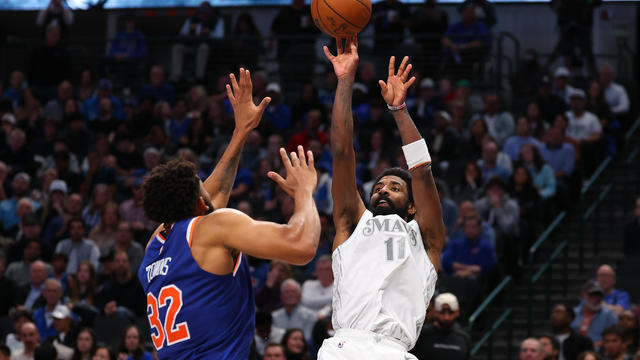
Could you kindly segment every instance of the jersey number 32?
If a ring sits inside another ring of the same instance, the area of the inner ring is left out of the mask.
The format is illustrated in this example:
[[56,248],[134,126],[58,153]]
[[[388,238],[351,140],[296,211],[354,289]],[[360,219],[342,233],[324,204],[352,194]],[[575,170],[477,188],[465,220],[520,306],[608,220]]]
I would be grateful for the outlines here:
[[[157,299],[152,293],[147,293],[147,309],[150,310],[148,317],[151,328],[156,330],[157,334],[152,333],[151,338],[157,350],[160,350],[164,345],[166,339],[167,347],[190,339],[190,334],[188,326],[186,322],[175,324],[176,319],[183,305],[182,295],[182,291],[174,285],[169,285],[162,288]],[[169,305],[163,323],[159,317],[159,308]]]

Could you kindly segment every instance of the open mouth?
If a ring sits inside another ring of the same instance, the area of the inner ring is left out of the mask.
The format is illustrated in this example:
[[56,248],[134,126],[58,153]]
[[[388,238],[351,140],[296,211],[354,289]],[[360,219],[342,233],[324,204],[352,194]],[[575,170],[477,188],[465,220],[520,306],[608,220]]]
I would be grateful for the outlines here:
[[390,202],[384,199],[382,199],[376,202],[376,207],[389,207],[391,206]]

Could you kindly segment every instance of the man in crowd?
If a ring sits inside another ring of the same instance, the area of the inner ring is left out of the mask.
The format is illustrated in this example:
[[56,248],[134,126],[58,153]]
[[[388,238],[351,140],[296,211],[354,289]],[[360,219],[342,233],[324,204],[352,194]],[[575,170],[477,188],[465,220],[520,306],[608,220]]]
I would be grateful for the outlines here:
[[41,338],[46,341],[55,337],[58,333],[53,323],[53,313],[56,307],[62,304],[63,293],[62,284],[56,279],[50,278],[45,281],[42,293],[45,300],[45,305],[34,310],[34,322],[38,329]]
[[512,171],[499,163],[498,162],[498,158],[499,150],[497,144],[492,141],[485,141],[482,147],[482,160],[481,171],[484,184],[487,183],[494,177],[498,177],[505,182],[508,181]]
[[45,300],[42,296],[45,280],[47,279],[49,272],[47,265],[43,261],[37,260],[32,263],[30,267],[30,283],[23,286],[19,290],[17,303],[21,304],[27,309],[34,309],[42,306],[45,304]]
[[558,340],[552,335],[542,335],[539,339],[543,349],[543,360],[558,360],[559,353],[560,347]]
[[614,288],[616,283],[616,274],[614,270],[610,265],[605,264],[598,267],[596,279],[600,284],[604,292],[603,302],[604,300],[604,306],[614,311],[619,316],[623,311],[631,309],[630,298],[628,292]]
[[286,360],[286,358],[284,348],[281,344],[271,343],[266,346],[264,353],[263,360]]
[[529,123],[526,117],[520,117],[517,122],[516,129],[516,134],[512,136],[507,139],[503,148],[503,152],[505,153],[510,157],[512,161],[518,161],[521,147],[527,144],[534,144],[539,150],[542,146],[542,143],[532,136],[531,132],[531,128]]
[[542,344],[538,339],[534,338],[527,338],[521,343],[519,357],[520,360],[544,360],[543,348]]
[[301,296],[301,288],[299,283],[292,279],[286,279],[281,286],[281,296],[283,308],[277,310],[272,313],[274,325],[283,329],[298,328],[302,329],[306,339],[311,338],[312,329],[318,317],[315,312],[300,304]]
[[67,255],[69,260],[67,267],[67,274],[76,274],[78,266],[81,262],[87,260],[91,262],[95,269],[99,269],[99,264],[100,252],[96,244],[91,240],[84,238],[84,234],[86,233],[84,220],[81,218],[76,218],[69,220],[68,225],[70,238],[61,241],[56,248],[55,253],[61,253]]
[[614,71],[608,64],[601,67],[599,75],[599,79],[603,89],[606,102],[609,104],[612,113],[617,116],[624,116],[629,112],[630,104],[628,94],[623,86],[614,82]]
[[131,320],[135,320],[136,316],[143,316],[146,312],[146,299],[140,283],[132,276],[130,262],[127,253],[123,251],[115,251],[114,256],[114,273],[112,279],[108,281],[103,285],[96,298],[96,306],[100,309],[108,316],[112,315]]
[[333,289],[333,282],[334,280],[332,268],[332,260],[330,255],[323,255],[316,261],[315,275],[318,280],[309,280],[305,281],[302,287],[302,297],[301,304],[317,313],[318,318],[328,317],[331,312]]
[[492,245],[485,239],[481,238],[482,225],[482,221],[480,217],[477,213],[469,213],[464,220],[464,237],[453,239],[450,241],[442,255],[442,266],[446,273],[459,277],[469,277],[478,278],[487,274],[492,269],[496,262],[496,254]]
[[475,121],[476,118],[482,118],[485,122],[488,128],[488,132],[498,145],[502,146],[509,137],[514,133],[515,127],[515,123],[512,115],[507,111],[501,111],[500,100],[497,94],[489,94],[485,96],[484,101],[485,108],[483,114],[476,115],[476,117],[472,118],[471,122]]
[[435,322],[424,327],[417,341],[416,345],[411,352],[419,359],[442,360],[464,360],[469,359],[471,347],[471,341],[469,336],[456,321],[460,314],[458,301],[455,295],[451,293],[444,293],[439,295],[435,298],[434,309]]
[[570,326],[575,317],[575,313],[572,307],[562,304],[556,304],[553,309],[550,318],[553,335],[559,344],[559,351],[558,360],[567,360],[576,359],[579,354],[588,350],[593,350],[593,343],[591,339],[574,331]]
[[631,358],[626,352],[626,345],[624,341],[624,330],[618,325],[612,325],[604,330],[602,337],[603,339],[603,345],[602,345],[604,356],[604,360],[630,360]]
[[610,326],[618,323],[618,318],[615,312],[604,305],[603,299],[604,291],[598,281],[590,280],[585,283],[582,291],[583,303],[575,308],[576,317],[571,324],[572,328],[579,333],[590,338],[596,347],[600,347],[602,343],[602,335],[605,329]]
[[[15,175],[11,183],[13,193],[11,198],[0,202],[0,220],[1,220],[5,230],[6,230],[18,224],[20,220],[17,214],[18,203],[20,199],[28,196],[31,182],[31,178],[26,172],[21,172]],[[36,201],[32,200],[31,201],[35,211],[41,206]]]
[[57,305],[51,315],[53,319],[53,325],[57,333],[52,342],[58,353],[59,359],[71,359],[73,354],[76,343],[77,334],[78,332],[75,325],[71,311],[66,305]]
[[20,332],[20,338],[24,344],[24,348],[18,351],[12,355],[11,360],[34,360],[34,355],[35,349],[39,346],[40,342],[40,336],[37,328],[35,324],[31,322],[27,322],[22,325]]
[[256,313],[256,332],[254,338],[255,350],[261,355],[266,355],[265,351],[270,343],[280,343],[285,332],[285,329],[273,326],[273,319],[271,313],[258,310]]
[[490,44],[490,34],[486,25],[476,20],[476,6],[472,3],[466,3],[462,11],[462,21],[452,24],[445,33],[442,42],[447,58],[447,64],[455,74],[458,79],[472,77],[472,68],[474,63],[483,61]]

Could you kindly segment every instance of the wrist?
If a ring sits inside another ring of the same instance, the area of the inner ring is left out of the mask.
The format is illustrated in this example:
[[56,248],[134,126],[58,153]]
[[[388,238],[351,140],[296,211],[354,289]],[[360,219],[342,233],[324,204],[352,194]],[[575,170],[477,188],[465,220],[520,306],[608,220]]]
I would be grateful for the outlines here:
[[397,105],[393,105],[387,104],[387,108],[391,111],[394,112],[399,111],[405,109],[406,109],[406,102],[402,102],[401,104]]
[[336,77],[338,81],[338,86],[342,85],[349,86],[353,86],[355,82],[355,74],[347,74]]

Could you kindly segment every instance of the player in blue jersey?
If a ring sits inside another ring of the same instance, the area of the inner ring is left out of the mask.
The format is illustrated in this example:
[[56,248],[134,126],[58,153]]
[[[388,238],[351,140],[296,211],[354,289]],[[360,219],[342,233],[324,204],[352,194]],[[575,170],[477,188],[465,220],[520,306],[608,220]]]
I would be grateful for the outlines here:
[[138,276],[147,297],[147,313],[151,328],[151,337],[161,359],[247,359],[254,334],[255,305],[248,265],[243,253],[260,258],[281,260],[300,265],[308,263],[315,255],[320,233],[320,221],[312,196],[317,180],[312,154],[300,148],[288,156],[284,149],[280,150],[286,171],[286,179],[271,171],[268,176],[282,187],[295,200],[295,210],[287,225],[257,221],[236,210],[225,209],[236,173],[241,149],[249,132],[257,126],[269,99],[264,99],[258,107],[253,103],[250,73],[241,68],[238,82],[231,74],[231,86],[227,85],[227,92],[234,110],[236,128],[230,143],[212,174],[204,183],[200,181],[192,164],[183,160],[174,160],[153,169],[143,183],[144,209],[149,218],[161,223],[148,245]]

